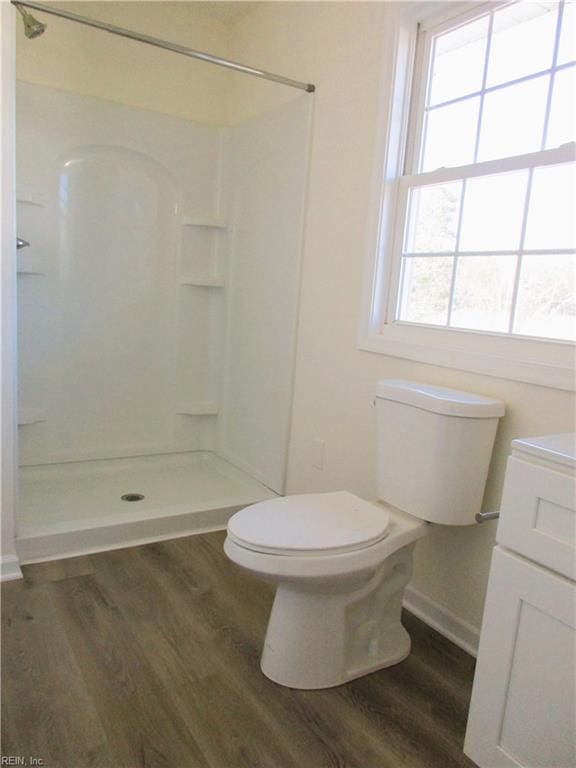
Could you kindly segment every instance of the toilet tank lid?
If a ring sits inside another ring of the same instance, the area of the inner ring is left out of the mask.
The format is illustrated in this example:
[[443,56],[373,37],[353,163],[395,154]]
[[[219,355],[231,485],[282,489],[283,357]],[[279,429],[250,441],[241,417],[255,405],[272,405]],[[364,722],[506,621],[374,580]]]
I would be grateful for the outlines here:
[[377,383],[376,397],[406,404],[439,414],[472,418],[488,418],[501,417],[505,412],[505,406],[502,401],[471,393],[447,388],[434,386],[414,381],[395,379],[385,379]]

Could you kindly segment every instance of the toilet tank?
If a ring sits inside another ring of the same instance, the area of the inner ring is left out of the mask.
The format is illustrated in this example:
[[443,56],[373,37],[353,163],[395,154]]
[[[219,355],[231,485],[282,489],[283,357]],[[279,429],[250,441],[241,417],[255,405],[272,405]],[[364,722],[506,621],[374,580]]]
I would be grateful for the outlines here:
[[501,401],[466,392],[433,386],[413,381],[387,379],[378,383],[376,395],[377,433],[377,492],[380,500],[423,520],[448,525],[467,525],[475,523],[475,514],[480,510],[498,422],[506,409]]

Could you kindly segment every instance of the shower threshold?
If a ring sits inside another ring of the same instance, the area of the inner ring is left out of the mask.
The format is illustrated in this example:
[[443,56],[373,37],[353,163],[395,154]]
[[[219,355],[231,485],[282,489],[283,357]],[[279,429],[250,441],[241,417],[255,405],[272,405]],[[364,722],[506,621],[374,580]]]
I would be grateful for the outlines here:
[[17,547],[21,562],[28,563],[112,549],[225,528],[229,517],[237,510],[256,502],[275,497],[275,493],[249,475],[213,453],[199,451],[182,453],[21,467]]

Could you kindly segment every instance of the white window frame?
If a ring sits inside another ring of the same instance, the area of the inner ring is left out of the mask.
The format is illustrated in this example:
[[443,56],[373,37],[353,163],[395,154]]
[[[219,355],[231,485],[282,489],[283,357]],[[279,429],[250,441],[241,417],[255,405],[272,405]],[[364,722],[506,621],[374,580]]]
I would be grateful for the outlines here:
[[[430,364],[475,372],[507,379],[572,391],[576,389],[575,372],[576,348],[573,343],[450,328],[403,323],[394,319],[399,281],[400,258],[394,258],[399,249],[394,234],[403,228],[395,226],[396,218],[406,212],[399,209],[406,196],[405,189],[416,180],[414,175],[403,175],[408,143],[412,157],[419,140],[417,135],[408,136],[408,120],[411,99],[415,109],[423,110],[424,69],[428,52],[420,45],[419,60],[414,62],[419,31],[436,33],[456,20],[464,23],[494,8],[497,3],[457,4],[449,3],[434,4],[435,14],[430,16],[430,4],[400,4],[390,10],[394,17],[388,25],[384,48],[384,61],[381,91],[381,109],[377,134],[377,160],[371,197],[369,254],[367,258],[359,344],[360,349]],[[471,177],[490,170],[500,172],[533,165],[574,159],[574,145],[566,145],[553,151],[537,152],[519,157],[481,163],[455,169],[449,168],[418,175],[418,183],[461,179],[463,171]],[[422,122],[421,115],[412,121],[413,130]]]

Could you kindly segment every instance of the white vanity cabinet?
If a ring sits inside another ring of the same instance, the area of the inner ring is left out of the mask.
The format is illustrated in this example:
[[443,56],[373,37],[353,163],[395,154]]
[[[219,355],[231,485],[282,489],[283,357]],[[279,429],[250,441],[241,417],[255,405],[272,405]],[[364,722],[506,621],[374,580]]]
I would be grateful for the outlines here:
[[513,452],[508,463],[495,549],[492,562],[464,751],[481,768],[523,767],[528,768],[576,768],[576,573],[576,480],[576,434],[513,440]]

